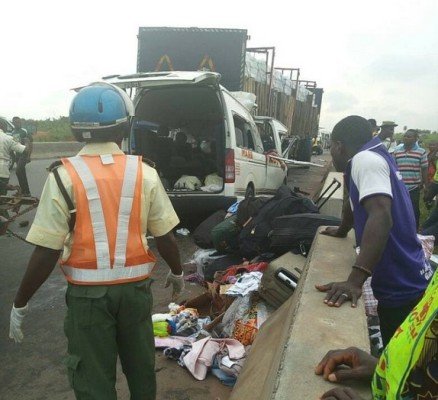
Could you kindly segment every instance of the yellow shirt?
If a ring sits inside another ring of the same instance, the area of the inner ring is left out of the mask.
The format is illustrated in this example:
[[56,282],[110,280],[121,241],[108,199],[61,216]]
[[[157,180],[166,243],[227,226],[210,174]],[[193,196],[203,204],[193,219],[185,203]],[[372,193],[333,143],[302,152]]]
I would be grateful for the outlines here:
[[[69,232],[69,222],[70,216],[67,205],[51,172],[45,183],[36,215],[26,240],[32,244],[56,250],[64,249],[62,259],[66,260],[69,256],[74,234]],[[180,222],[167,194],[155,169],[143,163],[143,186],[141,202],[141,222],[143,234],[142,238],[145,249],[148,248],[146,234],[147,230],[155,237],[163,236],[172,230]],[[114,142],[107,143],[88,143],[77,155],[124,154]],[[74,193],[71,180],[64,166],[58,168],[60,177],[69,195],[74,203]]]

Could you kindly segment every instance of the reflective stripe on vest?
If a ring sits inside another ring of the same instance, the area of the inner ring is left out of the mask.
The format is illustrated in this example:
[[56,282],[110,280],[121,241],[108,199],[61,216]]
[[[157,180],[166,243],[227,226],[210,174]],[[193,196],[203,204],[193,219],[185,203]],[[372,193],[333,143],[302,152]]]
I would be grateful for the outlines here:
[[89,284],[98,284],[113,283],[114,281],[129,280],[149,275],[152,273],[155,263],[155,262],[148,263],[135,266],[113,269],[81,269],[65,265],[61,265],[61,268],[66,276],[68,276],[70,281],[80,283],[86,282]]
[[127,156],[124,178],[119,209],[117,230],[114,263],[114,268],[121,268],[125,267],[126,257],[126,250],[128,237],[129,223],[134,195],[138,166],[138,158],[134,156]]
[[95,179],[88,166],[82,158],[81,156],[70,157],[69,160],[73,167],[76,171],[84,186],[88,202],[94,236],[97,266],[98,269],[111,269],[110,260],[109,246],[104,217],[102,205],[99,193]]

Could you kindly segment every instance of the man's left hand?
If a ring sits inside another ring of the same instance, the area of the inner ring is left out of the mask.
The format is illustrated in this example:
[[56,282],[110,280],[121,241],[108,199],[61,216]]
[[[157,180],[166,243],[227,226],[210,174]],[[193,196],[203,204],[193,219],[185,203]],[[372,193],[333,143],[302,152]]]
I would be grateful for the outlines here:
[[169,272],[166,279],[165,286],[166,288],[172,285],[172,300],[176,301],[176,299],[181,293],[184,290],[185,286],[184,278],[184,274],[178,275],[173,274],[171,270]]
[[338,388],[333,389],[323,394],[320,398],[320,400],[362,400],[362,399],[353,389],[346,387],[340,388],[342,387],[338,387]]
[[316,289],[322,292],[326,292],[327,294],[324,301],[328,306],[333,307],[331,306],[339,307],[347,300],[351,300],[351,307],[356,307],[358,299],[359,299],[362,293],[362,286],[358,286],[349,281],[343,282],[333,282],[323,285],[315,285]]

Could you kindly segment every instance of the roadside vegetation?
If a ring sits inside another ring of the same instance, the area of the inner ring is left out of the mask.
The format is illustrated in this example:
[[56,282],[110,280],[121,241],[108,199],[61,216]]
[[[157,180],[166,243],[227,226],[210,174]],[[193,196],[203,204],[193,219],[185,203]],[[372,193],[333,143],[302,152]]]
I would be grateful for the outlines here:
[[71,132],[69,125],[69,121],[68,117],[60,117],[55,119],[55,118],[43,120],[25,120],[23,124],[26,129],[33,134],[34,141],[39,142],[48,142],[71,141],[75,140]]

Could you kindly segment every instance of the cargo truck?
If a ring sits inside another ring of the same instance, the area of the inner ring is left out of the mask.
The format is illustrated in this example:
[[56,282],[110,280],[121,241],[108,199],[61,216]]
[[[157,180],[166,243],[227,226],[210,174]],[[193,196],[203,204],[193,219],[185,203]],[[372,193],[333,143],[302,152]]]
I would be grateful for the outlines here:
[[[288,136],[293,131],[294,111],[298,122],[304,114],[297,112],[301,109],[313,111],[314,94],[298,83],[286,79],[277,71],[273,79],[268,79],[265,64],[251,59],[252,65],[248,67],[247,31],[238,29],[156,28],[139,28],[137,74],[106,77],[106,81],[116,85],[130,93],[134,99],[136,114],[128,150],[153,160],[163,183],[180,218],[186,226],[194,222],[196,212],[198,221],[219,208],[225,208],[243,196],[273,194],[281,184],[287,182],[287,166],[274,156],[284,156],[284,143],[290,143]],[[287,126],[280,118],[293,125]],[[280,89],[280,83],[288,84]],[[254,114],[266,115],[261,117]]]

